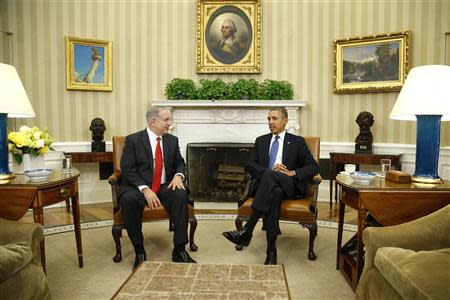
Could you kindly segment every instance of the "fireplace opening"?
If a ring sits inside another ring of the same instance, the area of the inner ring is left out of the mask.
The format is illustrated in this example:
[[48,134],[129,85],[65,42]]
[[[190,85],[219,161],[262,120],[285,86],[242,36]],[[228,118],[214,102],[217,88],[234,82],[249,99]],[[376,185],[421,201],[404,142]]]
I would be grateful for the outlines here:
[[254,144],[246,143],[189,143],[187,146],[187,162],[190,196],[193,201],[222,202],[234,202],[238,201],[244,192],[247,180],[244,168]]

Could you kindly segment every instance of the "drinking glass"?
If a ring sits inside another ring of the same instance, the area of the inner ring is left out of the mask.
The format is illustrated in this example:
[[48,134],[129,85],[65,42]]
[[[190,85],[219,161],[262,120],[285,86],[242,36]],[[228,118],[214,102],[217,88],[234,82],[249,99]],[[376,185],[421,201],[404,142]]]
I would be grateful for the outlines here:
[[381,177],[385,177],[386,173],[386,172],[390,170],[391,162],[391,160],[389,159],[382,159],[380,160],[381,166]]
[[72,156],[70,155],[65,155],[63,158],[63,166],[62,173],[69,173],[71,172],[72,162]]

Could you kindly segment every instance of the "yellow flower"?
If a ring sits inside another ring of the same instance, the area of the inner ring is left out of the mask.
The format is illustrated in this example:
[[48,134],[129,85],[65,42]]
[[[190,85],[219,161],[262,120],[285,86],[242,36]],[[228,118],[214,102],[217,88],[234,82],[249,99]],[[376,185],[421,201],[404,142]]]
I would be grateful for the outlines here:
[[50,150],[52,150],[51,145],[54,141],[52,137],[48,134],[46,129],[42,130],[35,126],[31,127],[24,125],[20,127],[19,132],[10,132],[8,135],[8,149],[13,155],[17,162],[21,161],[23,154],[30,154],[34,157],[46,154]]
[[8,139],[14,144],[18,147],[20,148],[24,146],[27,146],[28,141],[26,136],[21,132],[10,132],[8,135]]
[[49,150],[50,149],[46,146],[41,148],[40,149],[40,154],[42,155],[46,154]]

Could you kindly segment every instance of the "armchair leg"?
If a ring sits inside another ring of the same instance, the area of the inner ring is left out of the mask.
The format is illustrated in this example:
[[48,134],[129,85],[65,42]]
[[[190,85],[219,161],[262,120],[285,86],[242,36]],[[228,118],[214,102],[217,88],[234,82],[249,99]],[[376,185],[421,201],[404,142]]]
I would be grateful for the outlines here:
[[195,243],[194,240],[195,233],[197,226],[197,220],[195,216],[193,216],[189,218],[190,227],[189,236],[189,240],[190,250],[193,251],[197,251],[198,247]]
[[[235,220],[235,223],[236,229],[241,229],[244,221],[247,222],[248,220],[248,218],[244,216],[240,216],[238,215]],[[236,245],[235,248],[236,250],[241,251],[243,249],[243,245]]]
[[112,260],[115,262],[120,262],[122,259],[121,247],[120,238],[122,234],[122,230],[124,227],[124,225],[122,224],[114,224],[112,227],[112,234],[116,247],[116,253]]
[[317,225],[315,221],[314,223],[310,224],[300,224],[304,227],[308,228],[310,235],[309,240],[308,259],[310,260],[314,260],[316,259],[316,255],[314,252],[314,245],[315,239],[317,235]]

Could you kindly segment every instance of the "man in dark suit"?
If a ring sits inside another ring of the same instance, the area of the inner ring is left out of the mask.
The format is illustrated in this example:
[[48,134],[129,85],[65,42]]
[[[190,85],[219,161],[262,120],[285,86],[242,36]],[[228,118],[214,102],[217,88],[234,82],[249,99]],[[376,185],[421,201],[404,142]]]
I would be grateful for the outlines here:
[[288,133],[285,128],[288,122],[288,116],[285,108],[271,108],[268,114],[268,123],[271,133],[261,136],[256,139],[254,148],[246,165],[246,170],[259,181],[256,190],[255,197],[252,203],[252,213],[246,225],[240,229],[222,233],[225,237],[233,243],[248,246],[251,240],[254,228],[260,217],[265,216],[266,221],[265,225],[267,242],[267,253],[265,264],[277,264],[276,238],[281,232],[279,227],[280,207],[283,199],[304,196],[306,191],[306,180],[319,172],[319,168],[306,145],[304,138]]
[[183,158],[180,153],[178,138],[168,133],[171,122],[171,117],[168,109],[152,107],[147,110],[146,116],[148,127],[144,130],[130,135],[126,138],[121,161],[122,177],[119,192],[119,202],[124,218],[125,226],[136,253],[134,268],[146,259],[142,231],[142,212],[145,206],[154,209],[163,206],[169,214],[174,227],[172,262],[196,263],[185,250],[185,246],[188,242],[187,228],[188,224],[188,193],[183,183],[185,176],[186,166]]

